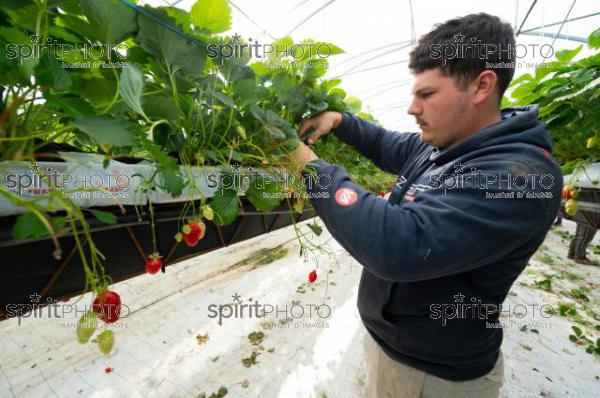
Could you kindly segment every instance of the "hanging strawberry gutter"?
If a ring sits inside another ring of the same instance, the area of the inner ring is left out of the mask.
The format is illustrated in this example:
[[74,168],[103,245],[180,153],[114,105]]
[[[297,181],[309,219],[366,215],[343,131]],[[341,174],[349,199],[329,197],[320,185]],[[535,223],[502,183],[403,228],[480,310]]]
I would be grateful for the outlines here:
[[[77,336],[81,343],[87,343],[95,330],[90,319],[101,312],[105,327],[119,318],[119,313],[106,312],[108,305],[120,305],[119,293],[112,290],[113,283],[143,273],[168,272],[168,265],[313,217],[298,164],[290,154],[299,147],[297,130],[304,117],[326,110],[348,111],[373,121],[371,115],[360,113],[361,101],[340,89],[340,79],[323,79],[329,66],[327,58],[344,52],[334,44],[308,39],[296,43],[288,36],[261,45],[262,54],[249,54],[247,42],[231,30],[231,11],[226,0],[197,1],[188,13],[174,7],[152,7],[125,0],[10,0],[0,3],[0,256],[3,260],[3,289],[0,295],[1,315],[6,317],[6,306],[30,303],[32,293],[54,300],[92,292],[94,306],[78,322]],[[330,135],[320,139],[314,149],[317,154],[345,166],[356,181],[379,193],[395,179],[380,172],[359,154]],[[320,249],[295,228],[304,254]],[[115,338],[108,329],[101,334],[103,352],[109,353]]]
[[[130,183],[112,190],[77,190],[88,181],[81,177],[77,183],[61,185],[64,192],[78,185],[68,196],[88,213],[86,220],[97,249],[104,254],[104,271],[113,283],[147,272],[144,265],[153,249],[149,203],[153,203],[157,251],[164,254],[162,258],[162,272],[168,272],[167,266],[292,224],[314,216],[310,210],[304,209],[300,212],[291,212],[285,201],[269,211],[259,211],[245,195],[241,195],[239,210],[237,196],[231,196],[227,209],[214,206],[226,223],[205,220],[204,236],[193,248],[174,238],[181,229],[181,216],[186,205],[199,205],[202,198],[213,198],[218,189],[210,186],[217,180],[240,181],[251,174],[231,172],[221,165],[190,169],[200,187],[195,194],[185,191],[181,197],[173,198],[161,189],[143,194],[139,192],[141,177],[152,173],[152,167],[144,163],[130,164],[112,161],[103,169],[93,155],[61,153],[62,158],[78,159],[67,162],[36,162],[39,168],[53,171],[64,180],[66,176],[95,176],[96,181],[122,180]],[[3,267],[5,287],[0,297],[0,304],[4,309],[9,304],[27,304],[31,302],[30,294],[38,294],[43,298],[62,299],[81,294],[87,280],[72,232],[58,234],[57,241],[62,253],[58,259],[54,257],[57,246],[50,236],[22,239],[14,239],[18,214],[25,211],[4,198],[0,199],[0,250],[5,261]],[[12,176],[20,176],[21,182],[33,181],[35,173],[26,162],[3,163],[3,182],[11,187]],[[44,185],[40,188],[22,188],[21,196],[34,198],[49,187]],[[261,198],[255,193],[251,200],[260,205]],[[246,178],[242,190],[247,191],[249,178]],[[263,170],[256,170],[262,175],[269,175]],[[78,238],[85,244],[85,234]],[[231,166],[234,171],[239,167]],[[34,236],[36,231],[29,230]]]

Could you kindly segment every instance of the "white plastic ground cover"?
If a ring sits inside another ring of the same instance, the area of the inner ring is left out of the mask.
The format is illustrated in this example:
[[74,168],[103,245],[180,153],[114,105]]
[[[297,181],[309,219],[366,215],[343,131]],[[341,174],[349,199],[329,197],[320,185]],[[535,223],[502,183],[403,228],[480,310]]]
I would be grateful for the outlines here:
[[[56,303],[56,312],[42,311],[23,318],[14,317],[0,322],[1,353],[0,358],[0,397],[111,398],[182,397],[209,396],[223,385],[229,390],[226,398],[260,397],[265,398],[361,398],[365,375],[362,341],[365,332],[356,305],[362,268],[334,239],[325,227],[318,238],[307,228],[308,220],[297,225],[318,245],[329,244],[335,256],[319,255],[318,280],[309,286],[306,275],[315,267],[311,256],[307,262],[297,254],[300,248],[294,227],[290,226],[169,266],[165,274],[143,274],[111,285],[128,310],[119,321],[106,327],[114,331],[117,343],[109,355],[101,355],[95,342],[78,344],[74,327],[86,304],[92,301],[91,294]],[[500,322],[504,331],[502,346],[505,364],[503,398],[555,397],[582,398],[598,397],[600,370],[597,360],[568,338],[575,321],[570,317],[546,314],[543,309],[566,304],[582,306],[566,292],[585,286],[594,286],[588,294],[589,308],[595,313],[600,312],[600,268],[578,264],[567,258],[569,240],[563,235],[575,233],[575,223],[566,220],[548,233],[543,246],[514,284],[503,306]],[[238,295],[240,304],[254,303],[272,306],[270,314],[260,318],[233,315],[220,321],[210,311],[209,306],[234,306],[234,294]],[[288,254],[266,265],[243,264],[260,252],[282,247]],[[600,337],[593,327],[592,314],[578,310],[578,316],[590,325],[579,325],[590,338]],[[552,292],[537,288],[534,283],[549,276],[570,275],[552,278]],[[266,334],[259,348],[251,343],[247,335],[258,330]],[[251,367],[244,366],[242,359],[249,357],[255,348],[259,354]],[[312,306],[326,303],[331,312],[319,316]],[[600,261],[600,256],[589,249],[588,257]],[[600,234],[596,234],[590,248],[600,243]]]
[[[103,168],[103,155],[72,152],[58,152],[65,162],[39,162],[31,163],[20,161],[12,161],[0,162],[0,184],[24,200],[28,200],[47,195],[50,189],[47,183],[43,181],[41,175],[46,175],[50,183],[63,191],[63,197],[70,199],[80,208],[122,205],[144,205],[148,203],[147,194],[142,192],[140,185],[151,178],[156,168],[146,161],[136,164],[128,164],[113,160],[109,161],[108,166]],[[172,203],[210,198],[214,195],[219,186],[234,189],[242,196],[248,188],[251,178],[259,176],[271,176],[269,172],[260,168],[250,168],[233,165],[231,166],[206,166],[200,167],[180,166],[180,170],[185,186],[180,196],[174,197],[162,188],[163,184],[159,177],[157,181],[158,187],[150,192],[151,203]],[[25,208],[18,206],[6,197],[0,194],[0,216],[14,215],[26,212]],[[284,170],[276,169],[275,180],[285,179]],[[39,204],[46,205],[48,200],[41,200]]]

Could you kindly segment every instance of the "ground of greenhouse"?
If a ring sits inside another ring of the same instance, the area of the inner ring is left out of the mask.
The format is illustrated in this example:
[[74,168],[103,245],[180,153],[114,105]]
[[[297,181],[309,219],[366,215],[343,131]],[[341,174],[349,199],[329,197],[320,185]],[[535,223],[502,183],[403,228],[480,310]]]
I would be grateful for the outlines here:
[[[308,283],[307,276],[315,265],[311,252],[304,263],[292,226],[169,267],[166,274],[144,275],[113,285],[130,311],[115,330],[117,343],[110,356],[101,355],[93,342],[80,346],[70,323],[78,318],[33,318],[13,319],[0,322],[0,336],[3,346],[0,364],[0,397],[175,397],[222,396],[227,388],[227,397],[360,397],[364,378],[362,344],[364,330],[355,307],[361,268],[324,230],[320,237],[313,236],[304,222],[299,227],[317,242],[327,242],[336,257],[319,254],[318,279],[313,285]],[[510,309],[501,319],[504,329],[505,378],[503,396],[507,398],[538,397],[597,397],[600,390],[600,360],[585,352],[586,343],[579,345],[569,340],[573,325],[578,325],[584,335],[594,342],[600,333],[594,329],[600,312],[600,267],[579,265],[565,258],[570,235],[574,230],[574,223],[565,221],[563,226],[552,230],[543,245],[515,284],[507,300]],[[600,238],[599,233],[589,250],[589,257],[599,260]],[[272,309],[271,315],[259,318],[249,309]],[[554,316],[539,310],[545,304],[557,309]],[[89,303],[90,297],[86,296],[78,304]],[[235,308],[244,312],[229,316]]]

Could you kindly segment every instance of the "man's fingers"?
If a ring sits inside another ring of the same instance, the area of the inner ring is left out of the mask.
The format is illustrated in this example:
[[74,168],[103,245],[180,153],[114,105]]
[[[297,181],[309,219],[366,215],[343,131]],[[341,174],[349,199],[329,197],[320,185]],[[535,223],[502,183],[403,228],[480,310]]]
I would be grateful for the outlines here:
[[322,128],[318,128],[314,130],[314,134],[307,140],[309,144],[313,144],[319,138],[324,135],[328,133],[328,131],[326,131]]
[[[318,140],[322,136],[330,132],[332,126],[329,122],[329,118],[324,115],[326,114],[323,114],[306,119],[302,122],[298,130],[298,135],[302,141],[306,141],[308,144],[312,144]],[[312,133],[306,134],[312,130]]]
[[301,139],[307,131],[314,128],[315,123],[314,120],[310,119],[305,119],[301,124],[301,125],[298,130],[298,135]]

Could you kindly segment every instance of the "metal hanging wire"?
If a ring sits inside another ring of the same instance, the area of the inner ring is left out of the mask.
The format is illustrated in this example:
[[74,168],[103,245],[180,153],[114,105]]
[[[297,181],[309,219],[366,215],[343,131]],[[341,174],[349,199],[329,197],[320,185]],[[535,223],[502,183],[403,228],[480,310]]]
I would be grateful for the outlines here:
[[383,87],[388,87],[392,84],[397,83],[409,83],[413,80],[411,79],[405,79],[401,80],[394,80],[379,84],[371,87],[365,90],[362,90],[357,93],[360,95],[362,95],[373,90]]
[[229,4],[241,13],[247,20],[260,29],[268,36],[273,40],[277,39],[263,27],[255,21],[245,12],[238,6],[230,0],[227,0],[228,5]]
[[[122,3],[128,6],[146,17],[151,19],[160,25],[172,31],[178,35],[187,39],[191,42],[204,48],[207,49],[208,45],[194,37],[189,35],[178,28],[164,21],[160,18],[147,10],[140,7],[136,4],[131,3],[129,0],[121,0]],[[305,97],[297,93],[283,88],[276,83],[265,77],[258,74],[246,65],[241,64],[233,59],[225,59],[229,64],[236,66],[254,76],[257,76],[264,81],[268,82],[278,89],[295,97],[306,101]]]
[[331,0],[324,5],[320,7],[309,15],[299,23],[290,30],[285,36],[288,36],[305,23],[317,14],[322,11],[327,7],[334,2],[335,2],[335,0]]
[[558,31],[554,37],[552,43],[551,42],[551,46],[552,48],[558,36],[559,35],[560,35],[563,28],[577,0],[573,0],[573,1],[570,8],[569,9]]
[[411,43],[415,43],[416,41],[416,35],[413,10],[412,4],[412,0],[409,0],[409,4],[411,23]]
[[400,64],[408,62],[408,60],[403,60],[399,61],[386,64],[375,66],[373,67],[347,73],[346,73],[331,77],[331,79],[333,79],[349,75],[360,73],[367,71],[375,70],[383,68]]
[[544,25],[531,28],[524,30],[521,31],[521,34],[534,31],[545,28],[562,24],[566,22],[567,23],[599,15],[600,15],[600,12],[595,12],[597,13],[589,14],[585,15],[568,19],[564,21],[560,21],[548,24],[544,26]]
[[516,33],[516,36],[518,36],[521,32],[522,29],[530,14],[537,2],[537,0],[533,0],[533,1],[528,10]]
[[393,47],[405,44],[410,43],[409,41],[400,41],[375,48],[365,51],[349,58],[333,66],[328,70],[332,71],[331,70],[336,68],[353,60],[376,51],[391,47]]
[[[553,38],[552,45],[553,46],[557,38],[559,39],[573,41],[582,43],[586,43],[588,42],[587,38],[561,33],[564,25],[569,22],[580,20],[592,17],[600,14],[600,12],[594,13],[572,18],[568,18],[575,4],[574,0],[565,18],[561,21],[548,24],[544,24],[545,18],[545,5],[542,9],[542,25],[532,28],[524,30],[521,30],[519,34],[530,36],[537,36],[541,39],[542,37]],[[544,30],[548,27],[555,26],[558,25],[562,25],[557,33],[545,32]]]
[[372,57],[350,68],[344,72],[342,73],[344,74],[348,74],[357,68],[366,64],[372,61],[382,57],[391,53],[393,53],[406,48],[410,46],[411,45],[410,41],[409,43],[403,45],[399,47],[385,52]]
[[395,89],[408,85],[410,82],[409,80],[408,82],[404,82],[388,86],[388,87],[383,90],[379,91],[374,94],[370,95],[362,99],[365,101],[371,99]]
[[286,11],[281,15],[280,14],[279,19],[284,17],[286,16],[311,0],[301,0],[301,1],[290,9]]

